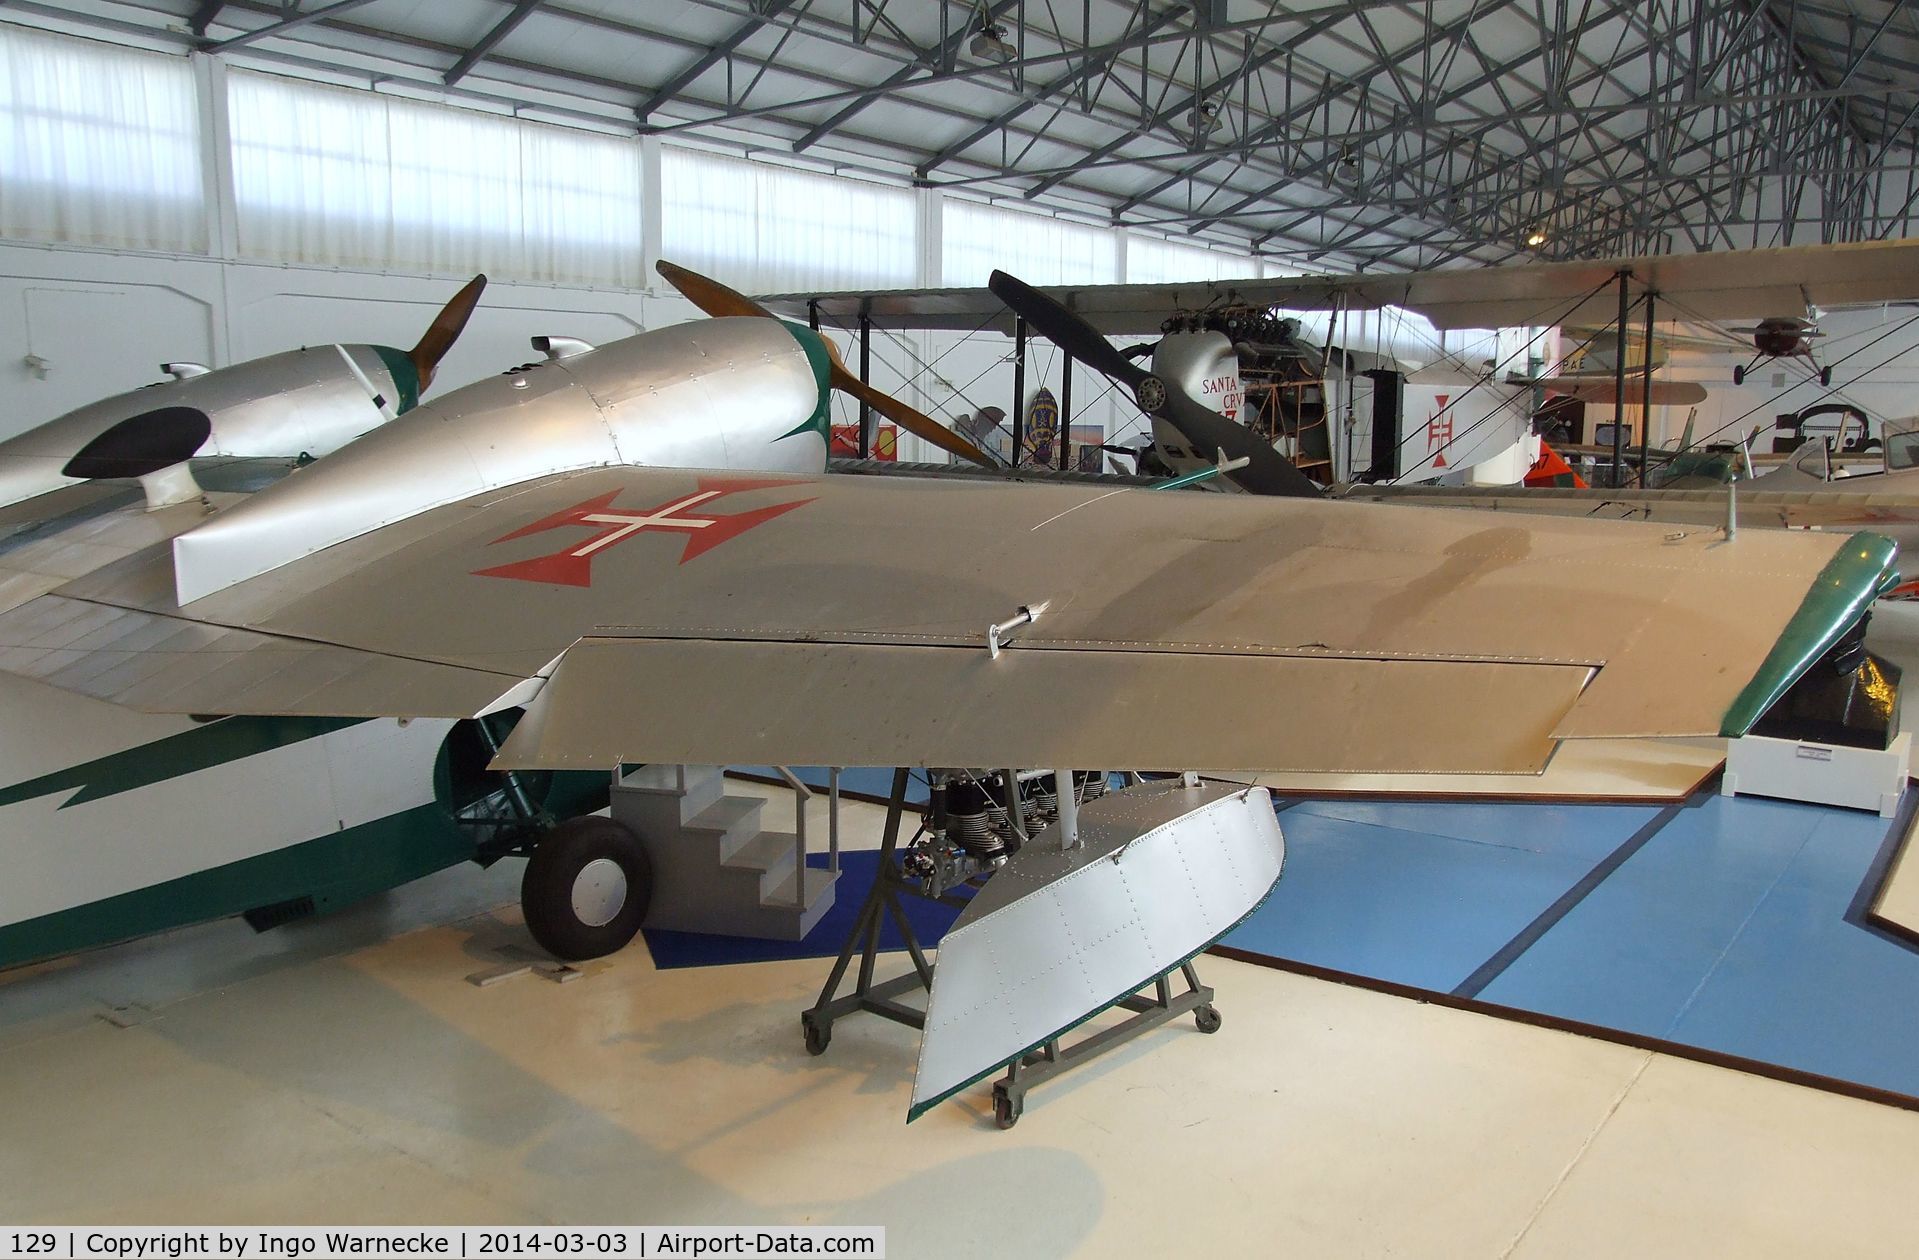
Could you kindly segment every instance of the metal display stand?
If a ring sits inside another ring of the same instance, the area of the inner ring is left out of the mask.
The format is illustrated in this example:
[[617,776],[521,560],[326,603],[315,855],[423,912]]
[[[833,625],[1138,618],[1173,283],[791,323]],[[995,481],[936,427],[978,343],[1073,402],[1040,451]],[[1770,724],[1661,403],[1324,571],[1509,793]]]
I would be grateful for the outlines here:
[[[1063,1047],[1058,1037],[1009,1064],[1006,1075],[993,1086],[995,1123],[1002,1129],[1011,1128],[1022,1115],[1026,1091],[1080,1063],[1089,1060],[1189,1011],[1194,1014],[1198,1031],[1211,1035],[1221,1027],[1222,1017],[1212,1002],[1215,990],[1199,983],[1194,967],[1189,961],[1154,978],[1154,996],[1129,995],[1106,1007],[1134,1012],[1131,1018]],[[1182,974],[1188,986],[1185,992],[1173,994],[1170,979],[1175,970]]]
[[[910,776],[906,767],[895,770],[876,878],[814,1006],[801,1013],[806,1050],[821,1056],[830,1045],[833,1023],[848,1015],[865,1011],[916,1029],[924,1029],[925,1011],[898,1000],[914,990],[930,992],[934,973],[900,901],[906,895],[964,908],[971,896],[928,897],[905,872],[898,858],[899,833]],[[1122,1045],[1181,1015],[1193,1013],[1198,1031],[1209,1034],[1221,1028],[1222,1016],[1213,1004],[1214,990],[1200,983],[1191,959],[1151,979],[1152,996],[1135,992],[1104,1007],[1132,1012],[1129,1019],[1064,1045],[1058,1036],[1007,1064],[1006,1075],[993,1085],[995,1123],[1004,1130],[1020,1120],[1027,1091],[1078,1065]],[[874,972],[884,921],[891,916],[914,966],[910,972],[875,983]],[[859,963],[855,983],[845,995],[838,992],[856,958]],[[1187,987],[1175,994],[1171,981],[1174,972],[1180,973]]]
[[[899,864],[897,849],[909,778],[908,768],[895,769],[877,872],[851,933],[843,946],[815,1005],[801,1014],[801,1024],[808,1053],[822,1055],[830,1043],[833,1023],[843,1016],[865,1011],[920,1030],[924,1025],[924,1011],[895,1000],[908,992],[931,989],[933,970],[901,905],[901,896],[924,897]],[[890,916],[898,929],[913,963],[913,971],[876,984],[873,976],[885,919]],[[836,994],[856,956],[859,963],[854,989],[841,997]],[[962,908],[970,898],[950,895],[935,899],[949,905]]]

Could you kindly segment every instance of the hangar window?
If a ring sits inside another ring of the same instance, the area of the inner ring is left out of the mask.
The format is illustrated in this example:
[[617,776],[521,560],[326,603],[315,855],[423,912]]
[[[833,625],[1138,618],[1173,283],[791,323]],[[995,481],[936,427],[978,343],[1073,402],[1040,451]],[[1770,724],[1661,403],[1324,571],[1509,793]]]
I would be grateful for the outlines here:
[[949,286],[984,286],[994,268],[1001,268],[1033,284],[1110,284],[1118,279],[1115,235],[1112,231],[1046,216],[949,198],[944,205],[942,223],[942,284]]
[[92,41],[42,34],[0,23],[0,235],[112,247],[188,251],[206,248],[199,119],[192,71],[184,59],[124,49]]
[[662,254],[673,261],[726,278],[729,284],[748,292],[911,287],[917,283],[917,203],[912,190],[676,147],[662,149]]
[[1128,233],[1126,240],[1127,283],[1156,284],[1253,278],[1259,275],[1259,264],[1254,258],[1139,234]]
[[413,268],[446,274],[482,270],[505,279],[642,286],[640,153],[635,141],[359,90],[337,88],[237,70],[228,76],[238,245],[247,256],[333,265]]

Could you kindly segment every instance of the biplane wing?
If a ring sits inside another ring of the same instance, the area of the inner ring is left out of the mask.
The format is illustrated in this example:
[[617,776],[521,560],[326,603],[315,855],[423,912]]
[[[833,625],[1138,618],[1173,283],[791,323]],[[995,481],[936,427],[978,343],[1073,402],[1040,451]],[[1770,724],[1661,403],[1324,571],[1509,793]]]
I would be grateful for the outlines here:
[[[1919,239],[1565,262],[1545,262],[1413,272],[1225,279],[1202,282],[1047,287],[1043,290],[1107,335],[1158,333],[1169,314],[1231,302],[1298,310],[1374,309],[1393,305],[1416,312],[1441,329],[1608,323],[1617,317],[1617,278],[1624,271],[1634,292],[1657,292],[1662,310],[1693,321],[1802,314],[1809,306],[1825,308],[1919,299]],[[1013,317],[984,287],[781,295],[762,299],[775,312],[802,320],[814,315],[837,326],[851,327],[863,315],[887,327],[962,330],[993,328],[1010,332]]]

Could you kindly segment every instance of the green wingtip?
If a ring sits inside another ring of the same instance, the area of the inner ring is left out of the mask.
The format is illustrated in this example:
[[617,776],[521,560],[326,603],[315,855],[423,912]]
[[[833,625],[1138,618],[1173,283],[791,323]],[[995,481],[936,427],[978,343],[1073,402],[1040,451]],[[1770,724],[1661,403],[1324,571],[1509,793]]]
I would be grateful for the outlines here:
[[1899,582],[1893,566],[1898,544],[1880,535],[1863,532],[1852,535],[1824,567],[1757,672],[1726,711],[1720,734],[1727,737],[1741,737],[1807,670],[1851,626],[1882,591]]

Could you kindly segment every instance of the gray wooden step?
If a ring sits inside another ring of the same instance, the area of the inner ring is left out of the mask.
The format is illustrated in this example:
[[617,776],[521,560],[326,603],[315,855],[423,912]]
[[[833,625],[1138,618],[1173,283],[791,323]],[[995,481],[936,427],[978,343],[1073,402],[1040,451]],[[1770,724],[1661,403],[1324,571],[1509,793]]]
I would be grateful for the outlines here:
[[715,844],[715,857],[725,862],[759,831],[760,816],[766,802],[761,798],[723,795],[720,799],[686,821],[682,829],[691,835],[710,836]]
[[758,877],[756,893],[762,900],[768,891],[789,878],[794,865],[796,838],[791,832],[764,831],[744,842],[720,864],[726,870],[752,873]]
[[645,765],[628,772],[611,789],[612,816],[642,833],[676,830],[716,803],[723,794],[724,780],[721,768],[716,766],[686,766],[684,793],[680,790],[678,767],[671,765]]
[[792,873],[762,897],[762,914],[769,923],[776,921],[774,916],[792,916],[791,935],[779,939],[797,940],[805,937],[834,904],[838,875],[824,868],[806,867],[803,871],[805,881],[806,903],[804,911],[797,910],[794,905],[794,877]]

